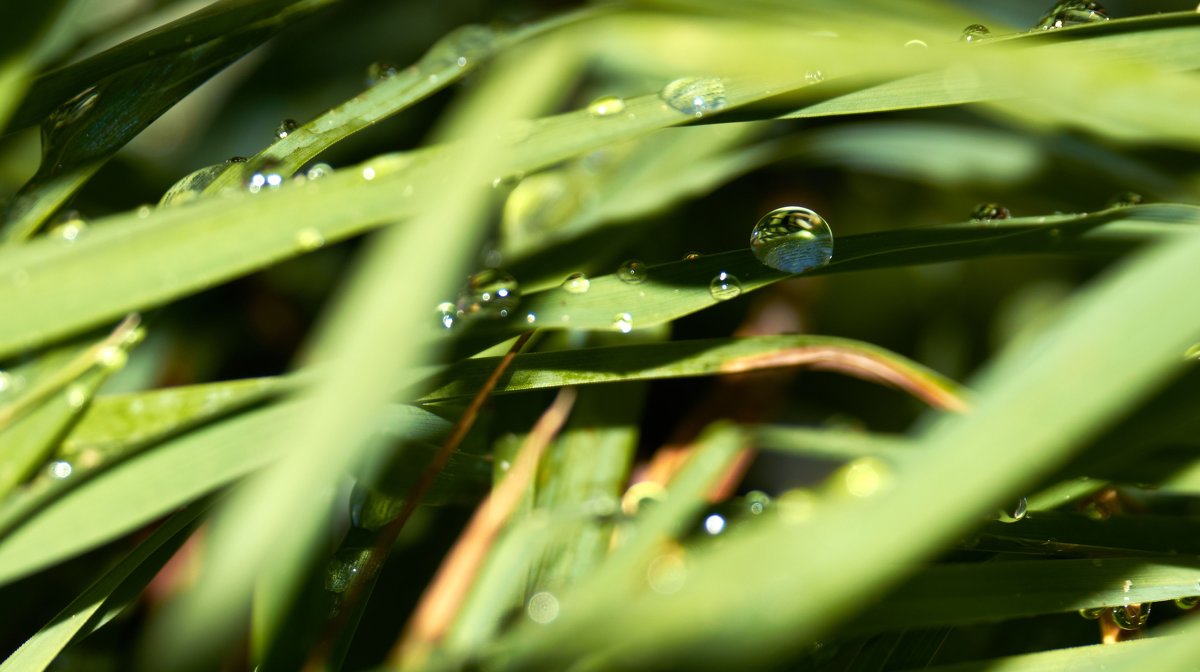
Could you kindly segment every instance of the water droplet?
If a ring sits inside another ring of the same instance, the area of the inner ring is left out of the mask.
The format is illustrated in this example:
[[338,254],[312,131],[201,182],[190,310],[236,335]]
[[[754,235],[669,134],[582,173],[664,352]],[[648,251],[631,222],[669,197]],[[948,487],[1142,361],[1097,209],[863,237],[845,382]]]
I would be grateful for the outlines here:
[[1174,601],[1177,607],[1184,610],[1190,610],[1200,604],[1200,596],[1191,596],[1189,597],[1185,597],[1179,598]]
[[110,371],[118,370],[124,367],[128,360],[128,353],[124,348],[116,346],[106,346],[100,350],[97,356],[97,362],[104,368]]
[[684,261],[694,261],[700,259],[702,255],[698,252],[693,251],[686,254],[683,258]]
[[137,208],[136,214],[139,219],[144,219],[150,216],[153,210],[151,206],[147,205],[142,205]]
[[313,165],[307,170],[305,174],[308,180],[316,180],[334,173],[334,169],[328,163],[318,163]]
[[907,48],[912,48],[927,49],[928,45],[922,40],[917,39],[913,39],[908,41],[903,45]]
[[526,321],[528,324],[532,324],[536,322],[536,313],[531,312],[526,315]]
[[559,601],[552,593],[543,591],[535,594],[529,599],[526,610],[530,619],[536,623],[541,624],[547,624],[553,621],[558,617],[560,609]]
[[373,86],[377,84],[381,81],[395,76],[399,70],[398,66],[386,62],[378,61],[370,64],[367,69],[366,80],[367,86]]
[[71,463],[63,460],[55,460],[48,465],[48,472],[51,478],[58,480],[67,479],[73,472],[73,467]]
[[999,518],[1000,522],[1011,523],[1022,520],[1027,515],[1027,497],[1021,497],[1015,505],[1008,509],[1002,509],[999,514]]
[[640,261],[636,259],[630,259],[623,263],[618,269],[616,274],[621,281],[630,284],[639,284],[645,281],[648,276],[647,267]]
[[722,301],[731,299],[737,297],[742,291],[740,281],[734,276],[722,270],[711,280],[709,288],[710,294],[714,299]]
[[321,247],[325,244],[325,238],[317,228],[307,227],[296,232],[295,237],[296,244],[299,249],[303,251],[310,251],[315,250]]
[[588,105],[587,109],[590,114],[595,117],[609,117],[621,114],[625,109],[625,103],[622,98],[614,96],[605,96],[595,100]]
[[806,72],[805,77],[806,82],[810,84],[817,84],[825,79],[824,73],[820,70],[814,70]]
[[681,78],[668,83],[659,94],[660,98],[671,107],[690,116],[698,118],[721,109],[726,106],[725,89],[723,82],[717,78]]
[[1094,620],[1099,619],[1104,612],[1106,608],[1085,608],[1078,611],[1079,615],[1085,619]]
[[99,99],[99,90],[94,86],[87,89],[68,100],[50,114],[47,121],[54,128],[60,128],[77,122],[93,108]]
[[325,584],[326,590],[336,593],[342,593],[349,589],[353,582],[362,574],[371,555],[371,549],[367,548],[345,549],[337,552],[327,565]]
[[561,286],[567,292],[573,294],[582,294],[587,292],[590,287],[590,281],[585,274],[577,272],[569,275],[563,282]]
[[753,228],[750,240],[753,252],[760,262],[774,269],[789,273],[799,273],[828,264],[833,253],[833,237],[829,225],[819,214],[807,208],[795,206],[789,206],[776,209],[762,217]]
[[977,223],[985,223],[991,221],[1007,219],[1010,217],[1010,211],[1005,207],[996,203],[985,203],[978,204],[971,213],[972,220]]
[[1107,206],[1109,208],[1134,206],[1143,203],[1143,199],[1142,195],[1131,191],[1126,191],[1116,195],[1108,201]]
[[75,241],[85,234],[87,229],[87,223],[77,210],[67,210],[60,214],[55,220],[55,224],[48,234],[64,242],[70,243]]
[[233,164],[246,163],[248,159],[243,156],[233,156],[228,158],[225,162],[228,164]]
[[507,317],[518,305],[520,301],[519,285],[513,276],[500,269],[488,268],[474,274],[468,278],[467,287],[460,295],[457,302],[457,312],[458,316],[480,314],[495,317]]
[[677,552],[656,557],[647,568],[647,582],[652,590],[659,593],[669,595],[677,592],[686,584],[687,574],[687,569],[682,556]]
[[1086,0],[1066,0],[1057,3],[1040,21],[1034,29],[1051,30],[1081,24],[1105,21],[1110,20],[1103,6],[1097,2]]
[[282,121],[276,129],[275,136],[278,139],[282,139],[287,137],[300,126],[298,122],[289,118]]
[[991,36],[990,30],[984,24],[970,24],[963,29],[960,37],[960,41],[969,43],[974,42],[978,42]]
[[713,514],[707,517],[704,522],[704,530],[710,535],[718,535],[725,529],[726,523],[725,519],[721,515]]
[[66,391],[66,403],[72,408],[80,408],[88,401],[88,390],[81,384],[75,384],[68,387]]
[[14,390],[16,386],[16,376],[6,371],[0,371],[0,394],[6,394],[9,392]]
[[879,459],[866,457],[855,460],[843,469],[843,480],[845,489],[853,496],[861,498],[867,498],[877,493],[885,483],[888,468]]
[[760,515],[764,512],[771,501],[770,496],[761,491],[752,491],[747,494],[745,498],[749,512],[753,515]]
[[1135,630],[1145,626],[1149,619],[1151,608],[1151,603],[1143,603],[1139,604],[1131,604],[1112,608],[1112,616],[1114,621],[1118,627],[1124,630]]
[[376,172],[374,168],[370,166],[362,168],[362,175],[363,179],[369,181],[373,180],[376,176]]
[[425,72],[442,70],[451,67],[463,68],[487,55],[495,42],[497,35],[495,30],[486,26],[475,24],[469,24],[453,30],[434,44],[421,59],[418,68]]
[[626,313],[619,313],[614,317],[613,328],[623,333],[629,333],[633,327],[633,319],[630,313],[624,312]]

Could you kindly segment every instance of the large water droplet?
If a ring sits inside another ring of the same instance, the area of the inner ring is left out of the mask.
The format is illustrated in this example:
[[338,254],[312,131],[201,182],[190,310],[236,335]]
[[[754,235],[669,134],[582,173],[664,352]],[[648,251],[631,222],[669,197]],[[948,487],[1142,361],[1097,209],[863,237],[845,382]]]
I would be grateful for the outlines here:
[[646,266],[640,261],[636,259],[630,259],[625,262],[619,267],[616,276],[623,282],[630,284],[639,284],[645,281],[649,275]]
[[971,213],[972,220],[978,223],[983,223],[991,221],[1007,219],[1010,217],[1010,211],[1005,207],[996,203],[979,203]]
[[618,115],[624,112],[626,105],[622,98],[614,96],[607,96],[596,99],[588,105],[588,112],[595,117],[610,117]]
[[723,301],[737,297],[741,293],[742,289],[740,282],[735,276],[724,271],[721,271],[711,280],[709,288],[710,294],[714,299]]
[[1087,0],[1065,0],[1056,4],[1037,24],[1036,29],[1049,30],[1075,25],[1109,20],[1105,9],[1100,3]]
[[514,277],[501,269],[489,268],[474,274],[468,278],[467,287],[459,297],[457,304],[457,315],[480,314],[495,317],[508,317],[520,302],[519,286]]
[[1151,608],[1151,603],[1142,603],[1140,604],[1132,604],[1119,607],[1113,607],[1112,612],[1113,620],[1119,628],[1126,630],[1134,630],[1145,626],[1149,619]]
[[726,104],[724,83],[718,78],[681,78],[668,83],[660,92],[660,98],[671,107],[690,116],[701,117],[724,108]]
[[1021,497],[1013,506],[1007,509],[1002,509],[999,514],[999,518],[1000,522],[1011,523],[1022,520],[1027,515],[1027,497]]
[[960,37],[960,41],[970,43],[982,40],[990,36],[990,31],[984,24],[970,24],[964,28]]
[[582,294],[587,292],[590,287],[590,281],[585,274],[578,272],[569,275],[563,282],[561,286],[567,292],[573,294]]
[[276,129],[275,136],[278,139],[282,139],[287,137],[301,125],[298,122],[289,118],[282,121]]
[[629,333],[633,327],[633,319],[630,313],[625,312],[619,313],[614,317],[613,328],[623,333]]
[[774,269],[789,273],[799,273],[828,264],[833,253],[833,237],[829,225],[819,214],[807,208],[796,206],[789,206],[774,210],[761,218],[753,229],[750,240],[752,250],[759,261]]

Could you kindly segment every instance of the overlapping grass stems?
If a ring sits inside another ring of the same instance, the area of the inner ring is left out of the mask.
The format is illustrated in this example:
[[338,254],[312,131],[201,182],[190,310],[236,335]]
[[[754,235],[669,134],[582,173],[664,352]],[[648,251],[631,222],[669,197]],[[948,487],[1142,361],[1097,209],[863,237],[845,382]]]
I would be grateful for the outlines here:
[[[380,572],[403,571],[409,548],[384,565],[400,525],[387,526],[411,487],[426,492],[421,504],[476,504],[528,451],[548,449],[536,472],[513,469],[504,511],[487,504],[454,553],[473,569],[449,577],[463,592],[450,613],[405,628],[408,612],[390,613],[394,665],[414,669],[715,668],[894,669],[937,662],[937,629],[1200,596],[1193,502],[1194,393],[1184,354],[1200,335],[1192,288],[1200,281],[1200,231],[1194,179],[1134,157],[1139,146],[1167,145],[1190,156],[1200,143],[1192,112],[1200,105],[1200,15],[1188,10],[961,42],[957,32],[976,19],[949,4],[804,2],[601,4],[511,28],[467,26],[448,34],[419,59],[265,146],[247,161],[209,166],[182,179],[157,208],[137,205],[91,223],[84,235],[49,229],[55,214],[132,138],[209,77],[300,19],[343,5],[335,0],[225,0],[85,59],[43,72],[79,42],[78,0],[23,11],[0,64],[0,118],[10,130],[42,125],[44,162],[6,208],[0,270],[0,583],[9,590],[54,580],[68,559],[102,548],[93,583],[3,663],[0,670],[42,670],[124,612],[201,525],[205,546],[196,580],[149,616],[134,645],[146,669],[206,668],[244,656],[264,669],[340,668]],[[598,272],[583,293],[557,287],[563,276],[609,254],[596,235],[630,242],[665,209],[780,161],[826,162],[955,186],[962,170],[1017,184],[1055,151],[1085,160],[1089,171],[1165,197],[1166,202],[984,221],[946,221],[836,238],[832,262],[804,276],[1036,254],[1116,259],[1072,295],[1052,322],[993,357],[964,387],[908,358],[851,338],[782,335],[671,341],[662,327],[790,279],[738,248],[650,266],[642,283]],[[101,385],[135,357],[143,329],[134,316],[374,229],[290,374],[106,395]],[[665,482],[627,491],[649,381],[799,366],[823,368],[895,387],[937,408],[902,435],[701,420],[646,471]],[[844,465],[810,490],[789,490],[756,516],[731,516],[716,540],[692,533],[698,516],[735,491],[748,447]],[[1190,669],[1200,652],[1195,623],[1154,625],[1152,640],[1072,648],[1068,635],[1001,664],[1016,671],[1061,666]],[[318,175],[303,169],[333,145],[469,76],[427,144]],[[431,307],[456,290],[502,207],[499,247],[528,289],[507,320],[465,316],[450,331],[437,326]],[[515,436],[465,422],[462,403],[495,395],[523,399],[529,419]],[[694,116],[663,102],[656,89],[676,77],[703,73],[717,92]],[[974,116],[838,126],[857,115],[970,105]],[[1113,486],[1153,514],[1095,520],[1071,507],[1113,496]],[[342,534],[340,486],[348,475],[359,481],[358,525]],[[630,95],[599,110],[569,93],[597,82]],[[508,360],[478,355],[536,328],[543,338]],[[1006,525],[987,518],[1027,494],[1030,519]],[[560,399],[533,432],[548,389],[577,387],[573,405]],[[422,471],[450,438],[466,439],[437,473]],[[712,293],[709,281],[722,271],[739,279],[740,295]],[[426,599],[448,594],[441,576]],[[954,669],[995,669],[979,660]],[[1161,482],[1159,494],[1132,487]]]

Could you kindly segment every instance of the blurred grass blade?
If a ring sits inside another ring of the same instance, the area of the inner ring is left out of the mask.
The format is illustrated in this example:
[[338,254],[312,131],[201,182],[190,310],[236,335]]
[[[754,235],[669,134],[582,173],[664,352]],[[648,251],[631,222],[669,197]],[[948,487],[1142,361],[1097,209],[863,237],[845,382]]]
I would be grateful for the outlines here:
[[[77,422],[99,387],[125,364],[130,349],[143,338],[137,316],[130,316],[105,339],[85,348],[71,348],[48,354],[7,376],[17,379],[26,378],[26,370],[39,369],[42,374],[29,383],[29,389],[0,409],[0,502],[17,485],[29,478],[36,469],[43,464],[72,426]],[[54,474],[61,479],[69,476],[74,467],[64,461],[63,472]]]
[[[714,666],[734,660],[747,662],[778,655],[820,635],[850,615],[872,595],[897,581],[909,563],[928,557],[936,548],[960,535],[996,506],[1063,464],[1080,443],[1175,375],[1183,364],[1181,355],[1200,330],[1200,313],[1178,310],[1200,278],[1200,234],[1192,231],[1143,254],[1080,294],[1053,327],[1027,346],[1004,353],[975,384],[974,410],[965,416],[940,416],[926,429],[921,457],[895,476],[880,475],[879,486],[865,498],[852,497],[822,508],[822,514],[803,524],[803,534],[782,522],[763,525],[736,544],[717,548],[692,564],[687,585],[668,600],[648,595],[619,605],[626,617],[611,620],[606,609],[559,622],[530,639],[528,627],[518,629],[512,653],[525,662],[568,659],[613,642],[622,642],[621,660],[645,665],[667,660]],[[930,492],[938,492],[938,516],[924,516]],[[871,535],[846,535],[849,525],[878,532]],[[731,575],[740,577],[725,590],[696,590],[726,583]],[[1120,367],[1095,367],[1098,361],[1121,361]],[[735,623],[723,618],[728,612],[742,615]],[[658,624],[653,630],[639,631],[649,621]],[[759,569],[753,573],[739,572],[750,565]],[[707,632],[702,642],[695,638],[696,631]]]
[[1094,670],[1145,669],[1142,667],[1119,667],[1118,663],[1135,660],[1140,656],[1145,656],[1139,663],[1151,662],[1156,670],[1184,670],[1186,667],[1165,667],[1157,658],[1159,654],[1171,648],[1182,636],[1168,638],[1157,637],[1148,639],[1126,641],[1113,644],[1100,644],[1088,646],[1070,647],[1014,656],[946,665],[927,667],[928,672],[1060,672],[1064,670]]
[[[205,81],[291,23],[337,0],[300,0],[268,17],[255,22],[234,24],[226,33],[186,49],[132,63],[121,69],[91,81],[78,82],[74,94],[49,114],[42,123],[42,162],[38,172],[15,197],[6,214],[2,234],[6,242],[22,241],[32,236],[67,199],[92,176],[102,163],[168,109]],[[135,52],[145,47],[143,43],[126,49],[121,54]]]
[[0,130],[2,130],[24,96],[36,70],[47,55],[46,44],[54,22],[74,5],[79,4],[79,0],[48,0],[44,2],[15,4],[7,7],[4,25],[0,29]]
[[1020,525],[990,524],[979,531],[982,535],[1003,539],[1022,540],[1028,543],[1051,540],[1057,543],[1108,552],[1121,551],[1132,553],[1174,555],[1179,553],[1193,555],[1200,554],[1200,521],[1173,516],[1137,515],[1115,515],[1103,520],[1096,520],[1084,514],[1041,511],[1022,520]]
[[126,608],[162,568],[194,531],[200,517],[208,508],[208,502],[201,501],[192,504],[170,517],[117,564],[77,597],[48,624],[31,637],[0,665],[0,672],[39,672],[48,668],[63,650],[72,643],[98,629]]
[[1200,561],[1157,558],[1107,558],[1075,560],[1043,560],[935,565],[916,574],[848,626],[846,632],[856,634],[902,629],[916,629],[1006,620],[1045,614],[1074,612],[1084,608],[1119,607],[1128,604],[1169,601],[1200,594],[1196,578],[1200,573]]

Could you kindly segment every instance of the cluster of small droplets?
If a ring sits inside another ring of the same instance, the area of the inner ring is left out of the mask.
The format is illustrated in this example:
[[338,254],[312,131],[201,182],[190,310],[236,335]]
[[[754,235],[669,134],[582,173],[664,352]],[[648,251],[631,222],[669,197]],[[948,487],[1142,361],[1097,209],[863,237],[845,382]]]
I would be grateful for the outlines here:
[[660,92],[659,96],[668,106],[690,116],[698,118],[721,109],[726,106],[725,88],[724,83],[718,78],[681,78],[668,83]]
[[1076,25],[1106,21],[1110,19],[1101,3],[1090,0],[1063,0],[1055,5],[1038,23],[1035,30],[1051,30]]
[[[438,305],[436,309],[440,324],[446,329],[452,328],[459,319],[473,315],[506,318],[513,313],[520,302],[519,286],[515,278],[503,270],[495,268],[487,268],[470,276],[465,287],[455,303],[445,302]],[[526,315],[526,321],[531,323],[537,319],[532,312]]]

